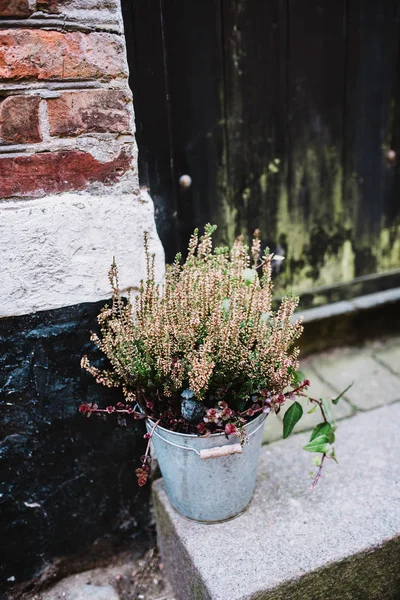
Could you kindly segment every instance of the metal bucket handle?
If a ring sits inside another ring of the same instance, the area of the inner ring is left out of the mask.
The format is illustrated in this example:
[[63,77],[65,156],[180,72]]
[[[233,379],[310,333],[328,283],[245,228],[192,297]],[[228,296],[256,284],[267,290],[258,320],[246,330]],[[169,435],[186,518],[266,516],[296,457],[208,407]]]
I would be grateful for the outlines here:
[[[163,437],[154,429],[153,435],[155,435],[168,444],[175,447],[185,450],[192,451],[199,455],[201,459],[217,458],[222,456],[226,456],[234,454],[241,454],[243,451],[242,447],[240,443],[230,445],[220,446],[215,447],[199,451],[194,448],[189,447],[176,444],[170,441]],[[264,419],[252,432],[247,435],[250,437],[256,433],[264,424]]]

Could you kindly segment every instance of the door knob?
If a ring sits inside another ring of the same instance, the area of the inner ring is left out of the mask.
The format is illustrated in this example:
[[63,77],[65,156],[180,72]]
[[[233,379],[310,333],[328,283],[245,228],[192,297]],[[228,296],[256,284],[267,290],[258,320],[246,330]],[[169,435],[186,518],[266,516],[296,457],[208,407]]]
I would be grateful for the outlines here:
[[185,189],[190,187],[192,183],[192,178],[187,174],[183,174],[179,179],[179,181],[180,187]]

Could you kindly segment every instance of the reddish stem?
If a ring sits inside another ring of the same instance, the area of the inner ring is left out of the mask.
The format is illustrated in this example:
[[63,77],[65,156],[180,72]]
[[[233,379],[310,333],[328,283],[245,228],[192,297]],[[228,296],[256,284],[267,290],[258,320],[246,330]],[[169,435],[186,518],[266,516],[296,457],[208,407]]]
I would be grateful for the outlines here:
[[155,430],[159,424],[161,420],[160,418],[159,420],[155,422],[154,426],[153,426],[149,435],[148,441],[146,449],[144,456],[147,457],[149,454],[151,441]]
[[319,466],[318,470],[310,486],[310,489],[314,489],[316,486],[322,474],[323,466],[325,458],[327,458],[327,455],[324,453],[322,456],[320,465]]

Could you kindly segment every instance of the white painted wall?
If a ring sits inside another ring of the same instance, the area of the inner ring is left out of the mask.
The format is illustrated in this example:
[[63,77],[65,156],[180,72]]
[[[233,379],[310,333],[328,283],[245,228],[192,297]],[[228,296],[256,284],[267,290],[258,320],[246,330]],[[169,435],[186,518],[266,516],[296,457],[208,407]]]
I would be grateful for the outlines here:
[[114,254],[120,271],[120,287],[138,286],[145,273],[145,259],[143,251],[143,231],[149,231],[151,252],[156,254],[156,275],[161,281],[164,271],[164,252],[155,228],[153,203],[147,191],[137,195],[117,194],[111,187],[109,196],[69,193],[32,200],[4,201],[0,202],[0,274],[1,280],[0,317],[19,315],[87,302],[97,301],[111,296],[107,274]]

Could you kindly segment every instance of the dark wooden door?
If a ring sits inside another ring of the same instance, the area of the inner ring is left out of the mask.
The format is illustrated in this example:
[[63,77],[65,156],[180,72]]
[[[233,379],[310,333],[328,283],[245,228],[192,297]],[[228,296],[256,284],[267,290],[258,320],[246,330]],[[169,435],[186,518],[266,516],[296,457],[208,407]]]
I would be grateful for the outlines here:
[[[169,261],[177,250],[184,249],[191,231],[209,222],[218,224],[218,242],[230,244],[239,233],[249,238],[254,229],[260,228],[265,244],[287,257],[275,281],[279,292],[290,286],[316,304],[400,283],[400,199],[399,195],[400,121],[399,0],[368,2],[361,0],[204,0],[195,3],[185,0],[126,0],[124,11],[137,126],[141,184],[148,187],[155,202],[157,224]],[[193,179],[190,188],[181,188],[178,178],[185,173]]]

